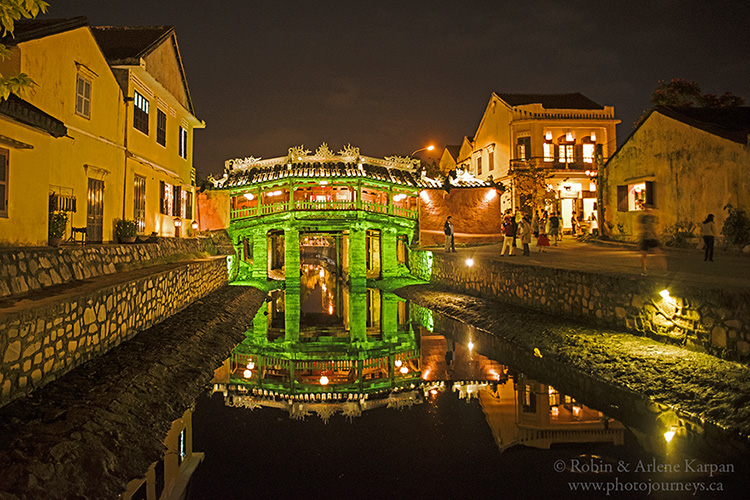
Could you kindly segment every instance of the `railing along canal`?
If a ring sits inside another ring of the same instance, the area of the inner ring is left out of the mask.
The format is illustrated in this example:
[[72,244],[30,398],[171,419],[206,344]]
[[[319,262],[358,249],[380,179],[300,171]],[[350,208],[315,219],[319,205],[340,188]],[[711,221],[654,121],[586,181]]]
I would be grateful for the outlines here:
[[[357,203],[352,201],[312,201],[301,200],[293,202],[293,210],[298,211],[349,211],[360,210],[372,213],[389,214],[389,206],[380,203],[363,201],[357,207]],[[237,219],[254,217],[281,213],[289,210],[289,202],[281,202],[272,204],[231,210],[231,219]],[[418,219],[418,211],[411,209],[394,205],[392,215],[405,218],[414,219]]]

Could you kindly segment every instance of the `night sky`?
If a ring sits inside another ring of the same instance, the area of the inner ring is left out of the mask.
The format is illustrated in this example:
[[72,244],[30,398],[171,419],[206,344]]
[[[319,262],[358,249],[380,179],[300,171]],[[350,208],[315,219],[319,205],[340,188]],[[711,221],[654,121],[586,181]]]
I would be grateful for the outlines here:
[[350,142],[368,156],[406,155],[433,142],[438,148],[427,159],[437,158],[446,144],[460,144],[464,135],[473,136],[492,92],[541,93],[580,92],[602,105],[613,105],[621,123],[618,127],[618,143],[622,143],[649,102],[649,96],[659,81],[678,77],[698,82],[704,93],[722,94],[725,90],[750,100],[750,1],[713,2],[689,0],[600,2],[586,1],[476,1],[468,2],[364,1],[202,0],[48,0],[50,7],[44,18],[62,18],[86,15],[92,25],[175,25],[196,114],[208,127],[195,133],[195,165],[201,175],[222,172],[224,159],[249,156],[268,158],[286,155],[288,147],[301,144],[313,151],[324,141],[335,151]]

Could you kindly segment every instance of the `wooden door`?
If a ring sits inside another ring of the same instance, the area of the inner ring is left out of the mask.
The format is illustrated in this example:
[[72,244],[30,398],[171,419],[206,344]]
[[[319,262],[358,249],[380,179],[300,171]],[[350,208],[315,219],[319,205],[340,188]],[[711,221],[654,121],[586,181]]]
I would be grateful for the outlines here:
[[86,241],[93,243],[102,243],[103,235],[104,182],[100,180],[88,178],[88,185],[87,210],[87,222]]

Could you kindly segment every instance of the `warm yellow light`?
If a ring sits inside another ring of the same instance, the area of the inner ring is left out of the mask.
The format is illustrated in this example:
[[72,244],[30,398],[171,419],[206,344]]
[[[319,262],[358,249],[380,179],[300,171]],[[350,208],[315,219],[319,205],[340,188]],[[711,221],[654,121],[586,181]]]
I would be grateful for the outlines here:
[[422,374],[422,378],[426,381],[431,373],[431,368],[427,368]]
[[668,299],[670,296],[669,291],[666,289],[665,289],[660,292],[659,291],[660,296],[664,299]]
[[410,371],[409,370],[406,366],[401,366],[400,370],[399,370],[401,374],[406,374]]
[[252,376],[252,371],[249,369],[245,369],[243,373],[244,378],[251,378]]
[[433,394],[433,396],[437,394],[439,392],[434,388],[429,391],[432,396]]
[[470,352],[471,351],[472,351],[474,347],[474,343],[471,341],[469,341],[468,346],[467,346]]
[[254,195],[251,193],[245,193],[244,196],[247,200],[252,200],[254,199]]
[[552,140],[552,133],[551,131],[547,131],[546,133],[545,131],[545,140],[549,141]]
[[326,375],[322,375],[320,378],[320,384],[323,385],[327,385],[329,382],[329,380],[327,376]]
[[484,197],[486,202],[488,202],[496,198],[497,197],[497,193],[496,189],[491,189],[486,193],[485,197]]
[[667,443],[671,442],[671,441],[675,435],[675,431],[674,430],[670,430],[664,433],[664,437]]
[[248,361],[246,368],[250,370],[254,369],[255,365],[253,361]]
[[324,180],[323,180],[318,183],[322,186],[328,185],[328,181]]
[[596,142],[596,134],[595,132],[591,132],[590,136],[590,140],[593,142]]
[[199,226],[198,222],[195,220],[194,220],[191,225],[192,229],[194,230],[198,230]]
[[401,367],[402,365],[402,361],[400,360],[396,360],[395,362],[395,366],[397,367]]
[[328,310],[329,315],[333,315],[334,308],[333,305],[329,305]]
[[467,258],[465,262],[468,267],[472,267],[474,264],[474,262],[472,258]]
[[433,145],[429,145],[426,149],[428,150],[426,151],[431,151],[435,149],[435,146]]

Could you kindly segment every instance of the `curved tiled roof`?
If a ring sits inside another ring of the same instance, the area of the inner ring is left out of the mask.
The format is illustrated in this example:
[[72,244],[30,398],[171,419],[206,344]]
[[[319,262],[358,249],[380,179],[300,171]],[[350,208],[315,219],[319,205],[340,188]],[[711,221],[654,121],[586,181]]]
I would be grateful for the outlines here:
[[496,93],[497,96],[510,106],[517,106],[529,104],[541,104],[544,109],[588,109],[592,110],[597,109],[604,109],[604,107],[585,96],[580,93],[552,94],[526,94]]

